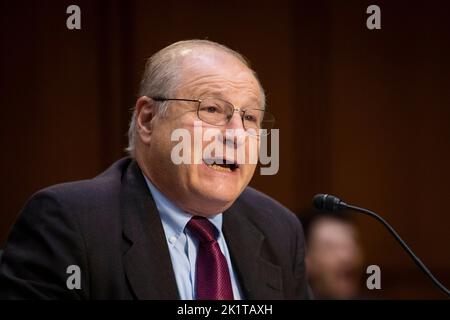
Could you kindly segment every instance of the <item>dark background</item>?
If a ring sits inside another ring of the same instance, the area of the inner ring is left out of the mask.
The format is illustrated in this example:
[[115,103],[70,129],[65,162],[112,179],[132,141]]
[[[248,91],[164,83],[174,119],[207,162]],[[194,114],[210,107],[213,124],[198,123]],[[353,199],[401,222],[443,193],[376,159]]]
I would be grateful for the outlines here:
[[[352,203],[372,209],[382,214],[444,283],[450,286],[450,217],[447,205],[450,197],[450,45],[449,6],[447,1],[175,1],[0,1],[0,56],[1,156],[0,244],[5,242],[9,230],[25,201],[39,189],[59,182],[93,177],[124,154],[128,123],[146,58],[158,50],[175,41],[194,38],[207,39],[223,43],[247,56],[258,73],[267,93],[268,104],[277,117],[280,134],[280,170],[276,176],[255,176],[251,185],[272,196],[297,213],[309,206],[312,196],[317,192],[333,193]],[[381,226],[366,216],[357,218],[365,253],[365,265],[380,265],[382,290],[363,293],[370,297],[393,298],[443,298]],[[72,4],[81,6],[82,30],[70,31],[66,28],[66,7]],[[366,28],[366,7],[371,4],[380,5],[382,29],[371,31]]]

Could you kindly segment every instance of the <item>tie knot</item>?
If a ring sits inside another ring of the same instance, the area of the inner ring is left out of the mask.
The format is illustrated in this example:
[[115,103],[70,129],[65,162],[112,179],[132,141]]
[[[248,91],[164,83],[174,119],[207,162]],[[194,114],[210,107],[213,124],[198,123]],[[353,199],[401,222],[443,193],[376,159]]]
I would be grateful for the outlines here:
[[199,216],[193,216],[190,220],[187,225],[188,230],[193,233],[196,238],[202,243],[212,242],[216,241],[216,229],[212,223],[207,219],[203,217]]

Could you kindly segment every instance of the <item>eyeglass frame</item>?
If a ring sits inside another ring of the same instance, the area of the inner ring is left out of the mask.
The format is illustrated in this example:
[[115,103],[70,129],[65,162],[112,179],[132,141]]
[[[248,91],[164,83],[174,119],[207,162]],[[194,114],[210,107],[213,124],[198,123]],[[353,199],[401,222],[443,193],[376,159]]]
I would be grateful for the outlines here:
[[[200,107],[201,103],[206,99],[196,99],[174,98],[167,98],[159,96],[155,96],[150,98],[154,100],[155,101],[161,102],[170,101],[178,101],[193,102],[197,102],[198,104],[196,114],[197,112],[197,116],[200,120],[205,122],[211,125],[218,126],[223,126],[223,125],[215,124],[210,123],[204,120],[199,116]],[[247,131],[246,127],[245,129],[244,118],[246,110],[235,106],[231,103],[228,101],[218,98],[211,97],[207,97],[207,98],[220,100],[227,103],[233,107],[233,114],[237,111],[238,113],[242,112],[242,116],[240,116],[244,129]],[[256,110],[260,111],[267,112],[272,115],[274,119],[273,122],[274,124],[276,120],[274,115],[265,109],[252,108],[249,110]],[[227,117],[227,121],[224,125],[227,125],[231,120],[232,118],[232,114],[231,117]],[[257,130],[265,130],[261,128]],[[270,134],[270,130],[267,134],[267,135]],[[262,135],[258,135],[256,136],[260,136]]]

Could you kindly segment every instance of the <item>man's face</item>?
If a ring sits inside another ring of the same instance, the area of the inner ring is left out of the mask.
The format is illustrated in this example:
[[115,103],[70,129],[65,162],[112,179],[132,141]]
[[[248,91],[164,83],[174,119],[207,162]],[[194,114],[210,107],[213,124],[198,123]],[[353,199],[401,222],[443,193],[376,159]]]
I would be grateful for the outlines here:
[[[249,154],[249,144],[253,143],[259,152],[258,138],[241,132],[239,140],[232,136],[228,139],[221,140],[225,160],[237,161],[237,152],[244,152],[246,163],[240,164],[233,170],[217,166],[206,165],[203,151],[213,141],[197,141],[198,150],[202,150],[202,159],[200,164],[193,163],[194,143],[194,122],[199,121],[196,111],[198,104],[193,102],[170,101],[165,116],[153,118],[150,141],[144,155],[144,171],[151,180],[159,189],[182,209],[193,214],[208,216],[222,212],[230,206],[242,192],[252,178],[256,164],[248,164]],[[207,97],[218,97],[229,102],[238,107],[246,108],[261,108],[260,91],[258,84],[251,71],[235,58],[224,54],[209,50],[202,53],[186,57],[180,71],[180,86],[175,97],[168,98],[203,99]],[[190,132],[191,140],[191,164],[174,164],[171,158],[172,149],[180,141],[171,141],[171,136],[175,129],[185,129]],[[202,122],[203,132],[210,128],[219,129],[225,138],[225,129],[244,129],[239,113],[234,113],[229,123],[220,127]]]

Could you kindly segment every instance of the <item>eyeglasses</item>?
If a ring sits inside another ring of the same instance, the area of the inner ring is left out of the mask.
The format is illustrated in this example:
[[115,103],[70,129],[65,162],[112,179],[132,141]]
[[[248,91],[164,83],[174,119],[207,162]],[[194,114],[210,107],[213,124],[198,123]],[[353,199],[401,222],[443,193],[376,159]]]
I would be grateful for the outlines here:
[[218,98],[192,99],[165,98],[163,97],[153,97],[152,99],[159,102],[170,101],[176,101],[195,102],[198,104],[197,109],[197,115],[199,119],[209,124],[217,126],[222,126],[229,123],[233,116],[234,112],[239,112],[244,128],[249,134],[259,136],[268,135],[273,127],[275,122],[275,118],[268,110],[249,108],[238,108],[226,101]]

